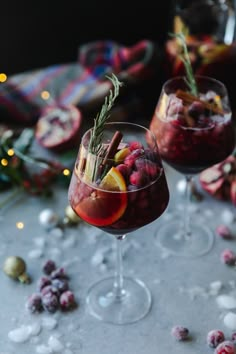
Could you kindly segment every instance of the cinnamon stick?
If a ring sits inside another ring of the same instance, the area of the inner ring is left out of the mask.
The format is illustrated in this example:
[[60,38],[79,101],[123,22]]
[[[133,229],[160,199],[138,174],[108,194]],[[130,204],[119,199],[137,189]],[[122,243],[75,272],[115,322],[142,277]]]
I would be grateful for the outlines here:
[[224,113],[224,112],[221,108],[210,103],[202,100],[195,96],[189,93],[179,89],[176,93],[176,97],[177,97],[183,100],[185,103],[190,104],[194,102],[195,101],[199,102],[208,110],[213,112],[217,114],[223,115]]
[[116,131],[113,136],[108,148],[105,156],[102,163],[103,167],[107,162],[107,160],[108,160],[114,157],[114,156],[121,141],[123,136],[121,132],[120,131]]

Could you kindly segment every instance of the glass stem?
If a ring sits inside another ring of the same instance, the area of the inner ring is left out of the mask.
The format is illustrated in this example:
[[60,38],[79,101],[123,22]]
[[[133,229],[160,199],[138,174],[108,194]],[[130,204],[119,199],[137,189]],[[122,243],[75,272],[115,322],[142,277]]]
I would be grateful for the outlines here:
[[123,266],[122,247],[121,243],[123,239],[127,236],[125,235],[121,235],[123,236],[116,237],[116,266],[114,282],[113,287],[113,292],[115,295],[117,301],[121,301],[122,298],[125,294],[125,290],[123,287]]
[[190,224],[190,215],[189,211],[191,203],[191,190],[192,180],[192,176],[188,175],[185,177],[186,181],[185,195],[184,212],[184,236],[187,241],[191,235]]

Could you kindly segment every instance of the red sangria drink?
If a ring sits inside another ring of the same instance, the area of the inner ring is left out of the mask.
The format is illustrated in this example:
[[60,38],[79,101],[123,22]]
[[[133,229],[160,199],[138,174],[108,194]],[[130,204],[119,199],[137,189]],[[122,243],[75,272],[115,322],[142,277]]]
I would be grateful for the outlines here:
[[[128,234],[156,220],[166,210],[169,200],[169,193],[165,175],[154,135],[146,128],[137,124],[112,122],[105,124],[99,148],[96,152],[90,150],[90,143],[93,132],[93,128],[87,131],[82,138],[69,189],[69,202],[75,213],[88,223],[103,230],[108,233],[114,235],[119,249],[120,243]],[[149,290],[140,280],[123,277],[121,273],[121,256],[120,249],[117,253],[118,263],[115,280],[110,278],[101,281],[93,286],[87,298],[87,302],[91,313],[101,320],[120,324],[134,322],[141,318],[149,311],[151,300]],[[148,135],[148,144],[146,138]]]
[[202,77],[197,77],[196,81],[200,91],[198,97],[196,97],[187,92],[188,88],[183,78],[179,77],[171,80],[165,83],[162,94],[155,111],[154,116],[151,122],[150,128],[155,134],[158,142],[160,153],[163,159],[175,169],[180,172],[186,174],[196,174],[209,167],[223,160],[232,153],[235,145],[233,127],[231,113],[229,106],[227,93],[223,84],[213,79]]
[[[200,76],[195,76],[195,82],[197,90],[195,94],[189,92],[189,85],[184,77],[176,77],[169,80],[164,84],[152,119],[150,125],[150,130],[155,134],[162,159],[176,170],[185,176],[187,189],[186,192],[188,202],[190,194],[190,188],[192,177],[205,169],[226,159],[233,152],[235,144],[234,130],[232,120],[232,115],[229,103],[227,91],[224,84],[212,78]],[[160,232],[159,242],[174,253],[192,257],[206,253],[211,247],[213,240],[210,230],[206,230],[205,226],[195,226],[191,221],[191,229],[189,221],[189,205],[186,201],[186,209],[184,215],[183,223],[179,220],[172,224],[165,225]],[[196,237],[192,236],[197,233]]]

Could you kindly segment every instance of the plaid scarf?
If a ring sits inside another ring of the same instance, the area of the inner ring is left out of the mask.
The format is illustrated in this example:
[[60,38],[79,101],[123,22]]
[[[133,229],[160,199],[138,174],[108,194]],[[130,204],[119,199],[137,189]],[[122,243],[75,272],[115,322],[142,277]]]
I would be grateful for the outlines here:
[[[79,47],[77,62],[50,66],[45,68],[22,73],[9,77],[6,82],[0,84],[0,121],[4,121],[31,125],[35,124],[46,107],[50,106],[65,105],[75,105],[84,112],[91,112],[101,104],[111,88],[111,82],[105,77],[112,73],[116,74],[120,81],[125,83],[121,96],[122,117],[125,117],[134,106],[140,103],[142,99],[139,93],[139,88],[153,77],[159,67],[160,61],[160,56],[156,46],[151,41],[143,40],[131,47],[124,47],[112,41],[99,41],[86,44]],[[41,97],[42,91],[48,91],[50,95],[50,99],[46,100]]]

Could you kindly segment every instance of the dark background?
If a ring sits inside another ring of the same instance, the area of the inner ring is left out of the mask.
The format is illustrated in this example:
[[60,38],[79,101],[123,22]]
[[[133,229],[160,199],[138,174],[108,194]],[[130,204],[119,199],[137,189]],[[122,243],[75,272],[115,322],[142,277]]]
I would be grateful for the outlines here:
[[78,47],[82,44],[92,41],[106,39],[113,40],[125,45],[131,45],[142,39],[151,39],[161,46],[167,37],[173,5],[172,0],[158,1],[143,0],[139,2],[133,1],[81,0],[38,1],[34,0],[29,1],[10,0],[1,2],[0,33],[1,48],[0,53],[0,72],[4,72],[8,75],[24,71],[60,63],[73,62],[77,60]]

